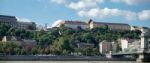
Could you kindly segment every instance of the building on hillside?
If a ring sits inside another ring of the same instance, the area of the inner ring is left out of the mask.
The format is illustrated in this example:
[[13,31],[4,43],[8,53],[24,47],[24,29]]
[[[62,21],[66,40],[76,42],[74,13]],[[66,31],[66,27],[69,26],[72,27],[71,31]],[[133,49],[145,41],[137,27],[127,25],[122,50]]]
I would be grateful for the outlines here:
[[75,29],[80,28],[85,29],[90,28],[91,29],[97,27],[107,27],[111,29],[112,30],[131,30],[130,27],[131,29],[130,25],[122,23],[110,23],[100,22],[96,22],[90,19],[88,22],[87,24],[87,22],[79,21],[66,21],[60,20],[62,21],[56,21],[55,24],[56,22],[55,26],[52,27],[61,27],[59,26],[63,25],[70,28]]
[[119,39],[118,41],[120,44],[122,52],[138,52],[136,51],[140,50],[140,48],[141,40],[139,39]]
[[17,25],[19,29],[24,29],[35,30],[36,28],[36,24],[33,22],[18,22],[18,25]]
[[38,43],[34,40],[26,39],[22,39],[18,37],[12,36],[4,36],[2,40],[2,42],[13,42],[18,44],[19,46],[26,47],[26,46],[31,47],[31,48],[36,46],[37,44]]
[[105,41],[100,42],[99,45],[99,50],[101,54],[103,54],[110,53],[110,52],[112,49],[112,43],[110,42],[108,42],[104,40]]
[[140,47],[141,41],[142,40],[138,39],[133,40],[135,41],[129,42],[128,47],[128,51],[131,52],[136,52],[140,50]]
[[87,23],[86,22],[78,21],[63,21],[59,22],[58,24],[55,24],[57,25],[53,27],[61,27],[59,26],[64,25],[66,27],[74,29],[79,29],[77,28],[83,29],[87,29]]
[[0,15],[0,24],[3,24],[10,25],[17,28],[22,29],[31,30],[35,30],[36,28],[36,24],[33,22],[19,22],[15,16],[12,16]]
[[17,20],[15,16],[12,16],[0,15],[0,24],[4,24],[9,25],[16,27],[17,27]]
[[120,39],[121,49],[122,51],[126,51],[128,47],[128,40],[124,39]]
[[119,45],[118,42],[111,42],[112,44],[111,43],[112,47],[112,53],[114,53],[118,52],[120,48],[119,49]]
[[94,21],[90,19],[88,23],[88,27],[91,29],[97,27],[108,27],[112,30],[130,30],[130,25],[122,23],[112,23],[98,22],[94,22]]
[[15,41],[21,41],[21,38],[12,36],[5,36],[2,38],[2,42]]

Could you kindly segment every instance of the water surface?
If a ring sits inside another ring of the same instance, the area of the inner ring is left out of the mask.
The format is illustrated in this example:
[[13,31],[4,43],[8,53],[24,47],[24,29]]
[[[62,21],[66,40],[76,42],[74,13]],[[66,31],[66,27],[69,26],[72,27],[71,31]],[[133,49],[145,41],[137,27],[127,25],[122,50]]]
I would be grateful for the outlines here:
[[[143,62],[129,61],[0,61],[0,63],[143,63]],[[145,61],[144,63],[146,63]],[[147,63],[148,63],[148,62],[147,61]]]

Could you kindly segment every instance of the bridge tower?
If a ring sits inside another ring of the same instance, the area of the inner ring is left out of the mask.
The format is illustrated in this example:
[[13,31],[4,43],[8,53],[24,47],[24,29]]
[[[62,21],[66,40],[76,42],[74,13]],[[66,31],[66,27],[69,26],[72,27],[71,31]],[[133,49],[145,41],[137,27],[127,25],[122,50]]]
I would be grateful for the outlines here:
[[141,28],[140,29],[142,33],[141,34],[141,40],[140,49],[138,53],[139,53],[139,58],[138,56],[137,61],[143,62],[148,61],[150,61],[150,57],[149,59],[150,55],[146,52],[149,50],[149,45],[148,38],[150,37],[150,33],[148,32],[150,32],[148,28],[143,27]]
[[141,33],[142,31],[141,36],[141,41],[140,48],[140,52],[144,52],[148,51],[149,46],[148,48],[149,42],[148,43],[149,34],[149,30],[144,28],[141,28]]

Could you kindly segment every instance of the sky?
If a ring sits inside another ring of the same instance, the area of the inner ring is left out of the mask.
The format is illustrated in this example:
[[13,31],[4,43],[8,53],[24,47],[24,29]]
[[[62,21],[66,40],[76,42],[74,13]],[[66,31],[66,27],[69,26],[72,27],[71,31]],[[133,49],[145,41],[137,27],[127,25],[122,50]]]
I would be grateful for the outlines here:
[[19,21],[27,21],[27,22],[31,21],[35,22],[39,25],[49,24],[47,25],[49,26],[53,25],[54,22],[62,20],[71,20],[75,21],[75,20],[88,22],[87,21],[90,19],[93,19],[94,21],[101,22],[120,23],[126,23],[132,26],[141,26],[150,27],[150,0],[0,0],[0,15],[7,15],[16,16]]

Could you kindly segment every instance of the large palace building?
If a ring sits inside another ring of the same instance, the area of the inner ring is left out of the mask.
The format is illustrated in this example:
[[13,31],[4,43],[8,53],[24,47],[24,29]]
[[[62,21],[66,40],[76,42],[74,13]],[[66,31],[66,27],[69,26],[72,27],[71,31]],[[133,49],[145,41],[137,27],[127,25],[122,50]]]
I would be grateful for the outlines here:
[[10,25],[17,28],[22,29],[31,30],[35,30],[36,28],[36,24],[33,22],[19,22],[15,16],[12,16],[0,15],[0,24],[3,24]]
[[110,23],[100,22],[96,22],[90,19],[88,23],[88,27],[91,29],[97,27],[108,27],[112,30],[130,30],[130,25],[123,23]]
[[104,27],[102,28],[107,27],[108,27],[112,30],[130,30],[130,25],[123,23],[110,23],[100,22],[96,22],[90,19],[90,20],[86,22],[80,21],[65,21],[65,20],[58,23],[57,24],[57,25],[53,27],[61,27],[59,26],[63,25],[70,28],[75,29],[79,28],[79,27],[83,29],[88,29],[86,28],[92,29],[96,27]]
[[0,24],[7,24],[12,26],[17,27],[16,24],[17,26],[17,20],[15,16],[12,16],[0,15]]

